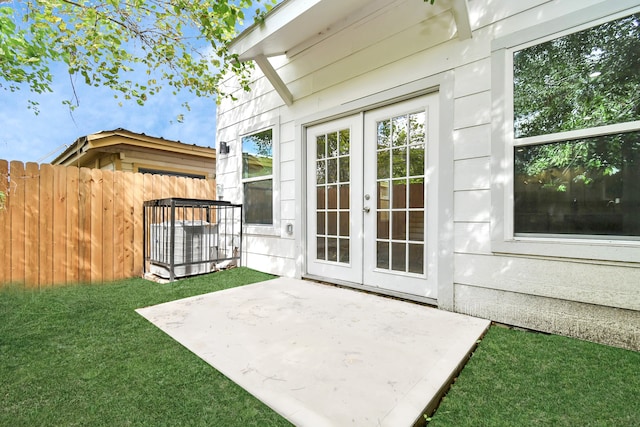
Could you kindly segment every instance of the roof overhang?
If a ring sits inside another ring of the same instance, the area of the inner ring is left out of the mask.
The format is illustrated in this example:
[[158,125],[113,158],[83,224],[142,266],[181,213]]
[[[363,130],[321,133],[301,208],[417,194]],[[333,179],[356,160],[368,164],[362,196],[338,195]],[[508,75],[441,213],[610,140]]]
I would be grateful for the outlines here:
[[[242,61],[255,60],[258,65],[288,106],[292,104],[293,97],[267,58],[273,56],[286,55],[290,57],[300,52],[373,13],[377,12],[386,7],[392,7],[394,1],[386,0],[284,0],[267,14],[263,21],[250,26],[231,42],[229,49]],[[467,4],[467,0],[436,0],[434,4],[424,3],[425,8],[429,7],[434,14],[450,10],[453,15],[457,28],[457,38],[468,39],[472,36]]]
[[131,148],[154,151],[162,151],[205,158],[216,159],[216,150],[211,148],[185,144],[179,141],[168,140],[160,137],[155,137],[118,128],[113,130],[103,131],[78,138],[74,143],[69,146],[50,163],[71,166],[77,166],[81,161],[89,161],[100,152],[111,152],[115,153]]

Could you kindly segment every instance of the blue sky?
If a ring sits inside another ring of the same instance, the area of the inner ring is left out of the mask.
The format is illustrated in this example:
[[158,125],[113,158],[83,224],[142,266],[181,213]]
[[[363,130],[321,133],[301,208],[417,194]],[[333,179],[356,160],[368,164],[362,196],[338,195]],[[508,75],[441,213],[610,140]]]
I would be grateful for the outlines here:
[[[199,98],[186,91],[173,95],[171,89],[167,88],[149,99],[142,107],[131,101],[122,100],[123,106],[118,106],[119,101],[109,89],[86,86],[81,80],[75,86],[80,105],[72,112],[62,102],[73,98],[73,88],[64,64],[52,64],[54,78],[53,93],[40,95],[24,91],[11,92],[0,89],[0,159],[28,162],[48,163],[79,137],[101,131],[122,128],[135,132],[207,147],[215,147],[216,104],[214,99]],[[36,115],[28,107],[28,100],[39,102],[40,113]],[[247,24],[252,22],[253,10],[245,13]],[[176,119],[180,113],[184,113],[184,122],[178,123]],[[182,105],[187,100],[192,110],[186,111]]]
[[[11,92],[5,91],[0,92],[0,159],[46,163],[52,161],[69,144],[73,143],[78,137],[104,130],[124,128],[134,132],[180,141],[184,143],[215,147],[216,107],[214,99],[198,98],[185,91],[174,96],[169,88],[152,97],[141,107],[133,101],[124,101],[121,108],[109,89],[90,87],[80,83],[75,86],[80,105],[72,112],[62,102],[73,97],[73,90],[64,66],[57,63],[54,69],[54,92],[39,96],[26,91]],[[36,115],[28,107],[27,99],[39,102],[40,113]],[[185,100],[189,102],[192,111],[187,111],[181,106]],[[183,123],[178,123],[176,119],[180,113],[186,114]]]

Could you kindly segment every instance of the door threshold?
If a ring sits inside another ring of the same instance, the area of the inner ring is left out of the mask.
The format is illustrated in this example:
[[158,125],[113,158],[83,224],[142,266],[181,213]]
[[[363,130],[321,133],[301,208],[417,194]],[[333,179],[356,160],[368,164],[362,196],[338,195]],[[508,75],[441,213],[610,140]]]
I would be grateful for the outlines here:
[[437,300],[435,299],[381,288],[335,279],[330,279],[323,277],[308,274],[302,276],[302,279],[312,281],[323,284],[330,285],[357,290],[368,293],[390,298],[417,303],[438,308]]

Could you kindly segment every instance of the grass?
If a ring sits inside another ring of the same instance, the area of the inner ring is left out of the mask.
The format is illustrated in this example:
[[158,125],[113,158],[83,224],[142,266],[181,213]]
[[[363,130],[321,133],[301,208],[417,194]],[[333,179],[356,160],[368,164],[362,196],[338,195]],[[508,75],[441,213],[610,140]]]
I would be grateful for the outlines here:
[[107,285],[61,287],[35,291],[11,288],[0,291],[0,426],[141,426],[280,426],[289,424],[277,414],[134,312],[136,308],[269,279],[271,276],[244,268],[236,269],[162,285],[139,279],[132,279]]
[[454,426],[640,426],[640,353],[558,336],[509,329],[493,326],[486,335],[433,416],[428,427]]
[[[0,289],[0,426],[233,426],[285,426],[289,423],[136,313],[137,308],[268,279],[272,276],[244,268],[231,270],[163,285],[135,279],[97,286],[68,286],[35,291],[13,288]],[[429,427],[488,426],[640,426],[640,353],[595,344],[563,337],[506,329],[493,325],[432,418]]]

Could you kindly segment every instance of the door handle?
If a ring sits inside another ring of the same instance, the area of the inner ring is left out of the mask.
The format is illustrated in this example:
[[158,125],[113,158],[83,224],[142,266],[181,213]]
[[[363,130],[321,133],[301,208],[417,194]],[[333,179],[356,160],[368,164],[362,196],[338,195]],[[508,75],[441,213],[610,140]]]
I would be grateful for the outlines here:
[[367,206],[363,208],[363,212],[368,213],[370,212],[370,207]]

